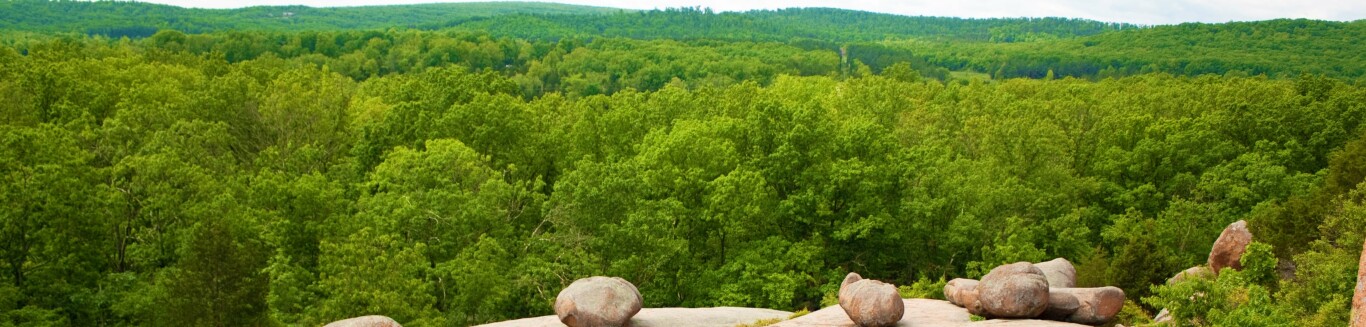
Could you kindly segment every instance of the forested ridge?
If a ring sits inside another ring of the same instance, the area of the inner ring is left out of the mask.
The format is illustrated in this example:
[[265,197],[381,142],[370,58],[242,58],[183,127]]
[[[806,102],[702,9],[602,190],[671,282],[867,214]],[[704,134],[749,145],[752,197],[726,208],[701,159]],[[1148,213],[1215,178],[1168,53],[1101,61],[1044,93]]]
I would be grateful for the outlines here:
[[144,38],[166,29],[194,34],[211,33],[235,39],[245,47],[292,42],[322,55],[337,56],[336,47],[353,49],[384,33],[389,44],[395,32],[465,33],[486,35],[490,38],[552,43],[568,38],[587,41],[605,37],[656,40],[781,43],[807,50],[833,51],[844,48],[851,63],[867,64],[875,73],[896,62],[912,62],[924,73],[943,75],[950,71],[972,71],[998,78],[1044,78],[1050,70],[1058,77],[1068,76],[1092,79],[1158,72],[1180,75],[1225,74],[1262,75],[1289,78],[1307,73],[1354,80],[1366,77],[1366,45],[1357,41],[1366,38],[1366,20],[1343,22],[1292,19],[1214,24],[1198,23],[1149,26],[1065,18],[1013,18],[975,19],[896,15],[827,8],[797,8],[740,12],[716,12],[703,8],[674,8],[643,11],[542,3],[471,3],[325,8],[261,6],[238,9],[192,9],[136,2],[94,1],[0,0],[0,29],[19,34],[33,32],[97,35],[116,40],[121,37]]
[[24,0],[0,0],[0,29],[52,32],[76,32],[119,37],[146,37],[161,29],[173,29],[195,33],[218,31],[259,31],[365,29],[381,29],[393,27],[420,27],[461,20],[509,14],[603,14],[627,11],[621,9],[536,2],[437,3],[395,6],[374,6],[318,8],[303,6],[257,6],[234,9],[199,9],[130,1]]
[[[232,24],[197,30],[160,26],[147,37],[113,37],[83,28],[12,26],[0,38],[0,313],[0,326],[314,326],[352,316],[381,313],[411,326],[459,326],[548,314],[557,292],[575,279],[595,275],[620,276],[638,286],[647,307],[748,306],[794,311],[829,305],[845,273],[853,271],[908,287],[905,291],[930,297],[949,277],[977,278],[998,264],[1063,257],[1077,263],[1079,286],[1122,286],[1130,300],[1119,322],[1133,327],[1167,307],[1181,323],[1204,326],[1345,326],[1366,228],[1366,89],[1360,85],[1362,24],[1298,20],[1141,27],[1066,19],[974,20],[906,17],[822,9],[721,13],[700,9],[572,14],[531,12],[375,27],[238,30]],[[1171,286],[1153,286],[1205,259],[1221,229],[1235,220],[1247,220],[1255,238],[1243,271]],[[18,1],[0,2],[0,16],[16,6],[57,9],[95,6],[185,10],[134,3]],[[764,29],[775,21],[798,26],[840,25],[843,19],[889,25],[870,30]]]

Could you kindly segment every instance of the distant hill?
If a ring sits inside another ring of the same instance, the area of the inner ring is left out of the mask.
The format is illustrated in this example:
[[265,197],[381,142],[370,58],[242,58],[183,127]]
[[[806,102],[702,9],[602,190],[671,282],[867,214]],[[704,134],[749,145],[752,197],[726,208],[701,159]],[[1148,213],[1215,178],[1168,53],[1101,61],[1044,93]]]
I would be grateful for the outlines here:
[[543,39],[553,39],[568,36],[610,36],[638,38],[755,40],[784,41],[807,39],[830,41],[880,41],[885,39],[924,38],[1012,42],[1036,39],[1082,36],[1135,27],[1134,25],[1107,23],[1081,19],[1053,18],[975,19],[908,16],[826,8],[764,10],[739,13],[715,13],[697,7],[647,11],[534,2],[496,2],[317,8],[302,6],[265,6],[234,9],[196,9],[148,3],[116,1],[74,1],[10,0],[0,2],[0,29],[40,32],[75,32],[120,37],[146,37],[163,28],[195,33],[237,30],[272,31],[383,29],[394,27],[428,29],[454,28],[486,31],[495,35]]
[[1074,38],[1064,38],[1015,43],[934,41],[919,40],[878,42],[876,47],[901,56],[912,54],[936,65],[953,70],[969,70],[990,73],[999,78],[1019,77],[1042,78],[1051,70],[1058,76],[1116,77],[1151,72],[1162,72],[1191,76],[1237,72],[1244,74],[1292,77],[1304,73],[1346,78],[1366,77],[1366,42],[1366,20],[1343,22],[1296,19],[1278,19],[1265,21],[1220,23],[1191,23],[1126,30]]
[[301,30],[380,29],[398,27],[436,26],[459,20],[513,14],[556,15],[584,15],[629,12],[622,9],[537,2],[490,2],[318,8],[303,6],[263,6],[234,9],[197,9],[138,2],[116,1],[78,1],[0,0],[0,29],[46,32],[78,32],[114,36],[146,37],[161,29],[173,29],[193,33],[233,30]]
[[170,28],[191,34],[246,31],[286,34],[302,31],[368,31],[396,28],[460,32],[555,43],[562,39],[626,38],[644,40],[676,40],[778,42],[808,50],[843,51],[851,63],[858,62],[878,71],[897,62],[912,62],[916,68],[936,76],[947,75],[949,70],[985,73],[995,78],[1063,76],[1098,78],[1158,72],[1192,76],[1229,73],[1286,77],[1305,73],[1352,79],[1366,77],[1366,27],[1366,20],[1347,22],[1288,19],[1252,22],[1147,26],[1066,18],[1010,18],[976,19],[898,15],[829,8],[797,8],[740,12],[716,12],[701,8],[675,8],[645,11],[533,2],[490,2],[320,8],[300,6],[269,6],[234,9],[195,9],[136,2],[93,1],[0,0],[0,30],[40,33],[76,33],[114,37],[144,38]]
[[517,15],[475,19],[445,26],[473,30],[486,31],[492,34],[536,39],[555,38],[570,35],[587,35],[625,37],[641,39],[714,39],[756,41],[818,40],[823,41],[876,41],[911,38],[924,39],[1012,42],[1094,35],[1111,31],[1139,28],[1135,25],[1066,18],[1013,18],[971,19],[947,17],[909,16],[830,8],[797,8],[715,13],[709,10],[693,8],[674,8],[624,14],[591,16],[577,15]]

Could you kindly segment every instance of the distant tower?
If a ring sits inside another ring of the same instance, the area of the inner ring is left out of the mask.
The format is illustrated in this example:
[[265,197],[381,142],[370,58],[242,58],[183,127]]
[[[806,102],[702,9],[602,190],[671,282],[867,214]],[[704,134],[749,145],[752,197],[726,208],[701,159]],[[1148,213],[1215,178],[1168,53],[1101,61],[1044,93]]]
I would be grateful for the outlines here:
[[849,65],[847,53],[847,46],[840,46],[840,62],[839,67],[843,74],[847,75],[851,74],[852,70],[851,66]]

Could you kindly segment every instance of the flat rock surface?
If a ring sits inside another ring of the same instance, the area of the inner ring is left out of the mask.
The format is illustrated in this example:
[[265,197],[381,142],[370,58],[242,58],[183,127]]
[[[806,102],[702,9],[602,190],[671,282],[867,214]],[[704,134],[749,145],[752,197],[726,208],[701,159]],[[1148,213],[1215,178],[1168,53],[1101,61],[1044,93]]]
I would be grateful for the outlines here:
[[[732,327],[738,324],[746,324],[765,319],[785,319],[790,316],[791,312],[767,309],[728,307],[718,307],[714,308],[644,308],[631,319],[632,327],[658,327],[681,326],[714,327]],[[507,321],[477,326],[478,327],[566,327],[559,320],[556,315],[538,317]],[[835,310],[840,310],[836,305]],[[840,311],[840,316],[845,314]]]
[[372,315],[370,316],[365,316],[336,321],[323,326],[325,327],[401,327],[396,321],[389,317],[376,315]]
[[[726,307],[712,308],[645,308],[632,318],[632,326],[637,327],[663,327],[667,326],[690,327],[732,327],[738,324],[746,324],[765,319],[785,319],[790,316],[791,312],[765,309]],[[896,325],[900,327],[959,326],[969,327],[988,326],[1011,327],[1083,327],[1087,325],[1042,320],[989,320],[972,322],[967,311],[946,301],[927,299],[904,299],[905,309],[904,318]],[[774,327],[851,327],[856,326],[837,304],[794,319],[770,325]],[[565,327],[556,316],[544,316],[482,325],[476,327]]]
[[[897,326],[906,327],[935,326],[995,326],[1018,327],[1080,327],[1085,325],[1061,322],[1040,320],[991,320],[972,322],[966,309],[954,305],[946,301],[926,299],[905,299],[905,314]],[[773,327],[851,327],[856,325],[847,316],[840,307],[836,305],[819,310],[795,319],[771,325]]]

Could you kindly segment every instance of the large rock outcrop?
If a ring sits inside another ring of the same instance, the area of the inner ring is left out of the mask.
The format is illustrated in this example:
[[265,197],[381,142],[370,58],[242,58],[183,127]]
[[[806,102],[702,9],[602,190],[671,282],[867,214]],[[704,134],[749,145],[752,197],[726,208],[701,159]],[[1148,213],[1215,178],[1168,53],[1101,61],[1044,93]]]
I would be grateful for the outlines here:
[[[1224,229],[1213,245],[1206,266],[1198,266],[1189,268],[1175,275],[1167,280],[1168,285],[1191,279],[1200,278],[1212,278],[1218,275],[1223,268],[1230,268],[1236,270],[1242,270],[1240,260],[1248,245],[1252,240],[1252,235],[1248,229],[1246,221],[1240,220],[1231,224]],[[1163,323],[1171,321],[1172,317],[1167,309],[1163,308],[1152,320],[1156,323]]]
[[558,294],[554,307],[556,313],[561,322],[570,327],[619,327],[630,326],[630,319],[642,309],[642,298],[636,287],[626,280],[616,277],[596,276],[577,280]]
[[888,327],[893,326],[904,316],[904,304],[897,289],[894,285],[871,279],[864,279],[856,273],[851,272],[845,278],[838,293],[839,305],[856,325],[863,327]]
[[375,315],[364,316],[341,320],[330,323],[323,327],[401,327],[400,324],[393,319],[385,316]]
[[1359,268],[1352,305],[1351,316],[1351,327],[1366,327],[1366,242],[1363,245],[1363,252],[1359,261]]
[[1057,258],[1052,260],[1034,264],[1034,266],[1041,270],[1049,283],[1049,287],[1056,288],[1071,288],[1076,287],[1076,271],[1074,265],[1069,261],[1063,258]]
[[1121,310],[1125,301],[1125,295],[1122,289],[1114,287],[1101,287],[1099,288],[1051,288],[1049,296],[1049,307],[1041,317],[1046,319],[1071,322],[1092,325],[1100,325],[1112,321]]
[[[1086,326],[1073,323],[1032,319],[972,321],[966,309],[954,305],[946,301],[927,299],[904,299],[905,314],[896,326],[970,327],[985,326],[1002,327],[1081,327]],[[784,321],[771,325],[771,327],[849,327],[856,326],[838,306],[831,306],[791,320]]]
[[[1004,265],[992,269],[981,281],[959,278],[947,282],[944,287],[944,295],[949,302],[973,314],[989,318],[993,321],[1008,321],[1001,318],[1034,318],[1092,325],[1103,325],[1112,322],[1125,305],[1124,291],[1115,287],[1081,288],[1049,286],[1075,284],[1075,269],[1069,261],[1061,258],[1038,264],[1022,262]],[[1045,270],[1054,272],[1053,278]]]
[[1030,318],[1037,317],[1045,311],[1049,304],[1049,284],[1042,271],[1029,262],[1018,262],[1011,264],[1003,265],[995,268],[982,278],[978,285],[978,297],[984,316],[991,318]]
[[[790,312],[764,309],[744,308],[645,308],[632,318],[630,323],[634,327],[731,327],[741,324],[749,324],[764,320],[784,319],[790,316]],[[1081,327],[1086,325],[1064,322],[1032,319],[972,321],[969,314],[965,309],[945,301],[929,299],[903,299],[904,314],[895,326],[972,327]],[[842,309],[837,304],[800,317],[775,323],[770,327],[852,327],[857,326]],[[565,327],[556,316],[543,316],[481,325],[476,327]]]
[[1252,235],[1248,229],[1245,221],[1239,220],[1226,227],[1215,242],[1209,256],[1207,265],[1211,271],[1217,274],[1224,268],[1232,268],[1236,270],[1242,270],[1240,262],[1241,257],[1247,246],[1252,240]]
[[[631,319],[631,327],[675,327],[679,326],[700,327],[732,327],[742,324],[751,324],[758,321],[787,319],[793,313],[784,311],[767,309],[730,307],[716,307],[712,308],[644,308]],[[557,316],[545,316],[506,321],[476,326],[479,327],[566,327]]]

